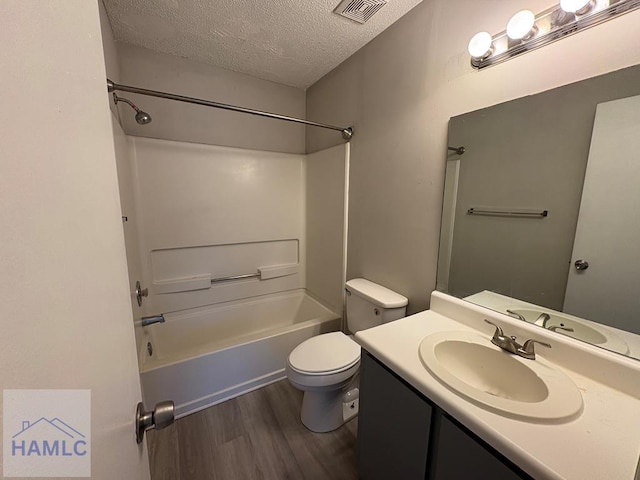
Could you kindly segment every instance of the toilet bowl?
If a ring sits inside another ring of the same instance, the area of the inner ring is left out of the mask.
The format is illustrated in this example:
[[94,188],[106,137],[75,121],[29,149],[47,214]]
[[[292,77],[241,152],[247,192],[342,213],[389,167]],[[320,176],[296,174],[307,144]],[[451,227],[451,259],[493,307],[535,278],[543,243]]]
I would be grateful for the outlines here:
[[[315,432],[326,432],[334,430],[341,426],[347,420],[344,415],[343,397],[345,388],[349,385],[359,369],[360,359],[360,346],[354,341],[342,332],[333,332],[313,337],[299,345],[290,353],[286,368],[287,376],[291,384],[304,392],[301,414],[301,420],[308,429]],[[355,406],[351,410],[354,416],[357,412]]]
[[[304,392],[300,420],[310,430],[316,432],[328,432],[338,428],[357,414],[359,407],[358,389],[356,383],[360,362],[360,346],[349,336],[341,332],[332,332],[313,337],[303,342],[294,349],[289,356],[286,368],[286,374],[291,384]],[[346,283],[347,301],[347,324],[352,332],[376,326],[405,316],[407,301],[405,297],[365,279],[353,279]]]

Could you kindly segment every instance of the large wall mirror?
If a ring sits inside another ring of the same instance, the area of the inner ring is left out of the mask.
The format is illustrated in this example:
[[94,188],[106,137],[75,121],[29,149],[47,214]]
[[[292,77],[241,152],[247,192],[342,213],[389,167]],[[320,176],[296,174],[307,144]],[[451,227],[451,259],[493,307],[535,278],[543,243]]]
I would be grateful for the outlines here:
[[[438,271],[437,289],[562,334],[626,355],[640,359],[640,66],[636,66],[452,118],[449,125],[449,144]],[[464,154],[452,149],[464,146]]]

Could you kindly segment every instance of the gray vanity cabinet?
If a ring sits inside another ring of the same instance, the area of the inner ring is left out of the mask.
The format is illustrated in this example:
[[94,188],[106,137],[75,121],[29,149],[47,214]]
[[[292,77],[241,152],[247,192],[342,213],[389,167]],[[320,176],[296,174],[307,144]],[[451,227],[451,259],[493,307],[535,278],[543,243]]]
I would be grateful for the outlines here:
[[520,480],[530,477],[484,442],[448,416],[444,411],[408,384],[367,352],[362,351],[360,387],[360,408],[358,424],[358,459],[360,478],[364,480],[458,480],[481,479]]
[[506,464],[483,445],[451,420],[446,415],[442,415],[439,427],[438,442],[438,447],[435,455],[433,480],[440,480],[496,479],[505,480],[518,480],[530,477],[523,474],[515,472],[512,466]]
[[367,480],[425,480],[429,443],[429,435],[432,412],[431,404],[398,379],[376,360],[363,351],[361,364],[360,393],[361,399],[358,420],[358,453],[360,478]]

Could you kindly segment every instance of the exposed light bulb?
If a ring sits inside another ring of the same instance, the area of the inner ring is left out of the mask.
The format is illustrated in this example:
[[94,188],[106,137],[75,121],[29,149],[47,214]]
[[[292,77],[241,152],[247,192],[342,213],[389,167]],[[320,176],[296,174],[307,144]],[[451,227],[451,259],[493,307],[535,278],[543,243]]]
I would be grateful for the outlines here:
[[508,37],[513,40],[520,40],[525,39],[535,33],[536,29],[535,26],[535,14],[529,10],[523,10],[512,16],[507,25],[506,32]]
[[582,14],[586,13],[592,9],[594,4],[594,0],[560,0],[560,6],[563,11],[570,13],[578,14]]
[[472,37],[468,45],[468,51],[471,56],[475,59],[480,59],[484,58],[490,54],[492,50],[492,39],[491,35],[487,32],[479,32]]

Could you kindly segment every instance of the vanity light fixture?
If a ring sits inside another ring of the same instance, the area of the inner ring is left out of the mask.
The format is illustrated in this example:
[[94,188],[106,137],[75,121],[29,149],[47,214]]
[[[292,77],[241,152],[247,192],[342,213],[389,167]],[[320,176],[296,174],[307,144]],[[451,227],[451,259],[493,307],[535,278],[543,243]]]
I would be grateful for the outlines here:
[[624,14],[640,8],[640,0],[559,0],[560,3],[537,14],[529,10],[523,10],[513,15],[509,21],[505,30],[493,36],[485,32],[478,33],[471,38],[468,47],[472,67],[479,70],[502,62],[521,54],[541,47],[560,39]]
[[513,40],[527,40],[531,38],[536,34],[537,30],[535,23],[535,16],[533,12],[529,10],[522,10],[511,17],[506,28],[506,33],[509,38]]
[[560,0],[560,8],[564,11],[568,13],[572,13],[580,15],[583,15],[589,12],[595,5],[595,0]]
[[491,35],[487,32],[479,32],[472,37],[469,43],[468,47],[468,51],[472,58],[478,59],[482,59],[487,57],[491,54],[493,50],[492,39]]

